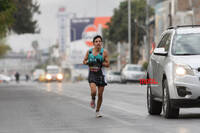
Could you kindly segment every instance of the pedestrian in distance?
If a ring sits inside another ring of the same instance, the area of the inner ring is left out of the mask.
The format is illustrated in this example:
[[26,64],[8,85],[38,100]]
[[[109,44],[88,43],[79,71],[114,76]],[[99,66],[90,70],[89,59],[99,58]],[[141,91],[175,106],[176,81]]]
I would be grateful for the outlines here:
[[16,82],[19,83],[20,78],[20,74],[17,72],[16,71],[15,76]]
[[[93,44],[94,48],[92,48],[87,51],[83,61],[83,65],[84,64],[89,66],[89,71],[88,80],[91,91],[91,100],[90,104],[91,108],[95,109],[96,107],[96,117],[102,117],[101,113],[100,115],[100,110],[103,99],[103,96],[104,88],[107,84],[105,80],[105,77],[103,67],[109,67],[110,63],[109,62],[108,54],[107,50],[102,47],[102,37],[99,35],[98,35],[93,38]],[[98,93],[97,108],[96,106],[96,102],[95,102],[97,90],[98,88]]]
[[26,78],[27,83],[29,80],[29,75],[27,73],[25,76]]

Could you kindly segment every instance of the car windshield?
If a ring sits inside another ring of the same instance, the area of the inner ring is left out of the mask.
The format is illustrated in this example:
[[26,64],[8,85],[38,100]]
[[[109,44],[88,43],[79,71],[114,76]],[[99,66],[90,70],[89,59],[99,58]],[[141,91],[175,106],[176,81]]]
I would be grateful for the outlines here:
[[127,71],[143,71],[142,67],[136,66],[129,66],[127,69]]
[[49,69],[48,68],[47,73],[54,74],[59,73],[59,70],[57,69]]
[[172,49],[172,54],[175,55],[200,55],[200,34],[198,33],[194,34],[179,34],[175,36],[175,38]]

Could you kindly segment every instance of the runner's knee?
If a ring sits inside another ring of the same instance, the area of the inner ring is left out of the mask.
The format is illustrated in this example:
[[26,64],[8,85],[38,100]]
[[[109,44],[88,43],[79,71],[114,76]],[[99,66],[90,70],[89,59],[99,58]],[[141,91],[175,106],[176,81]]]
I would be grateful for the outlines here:
[[92,91],[91,94],[92,96],[96,96],[96,91]]
[[102,100],[103,94],[104,93],[99,93],[98,96],[98,98],[101,98]]

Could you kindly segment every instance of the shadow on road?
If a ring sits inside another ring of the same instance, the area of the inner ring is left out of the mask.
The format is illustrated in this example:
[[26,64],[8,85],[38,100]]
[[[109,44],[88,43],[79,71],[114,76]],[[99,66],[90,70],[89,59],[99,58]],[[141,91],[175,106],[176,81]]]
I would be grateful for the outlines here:
[[189,113],[187,114],[180,114],[178,119],[200,119],[200,113]]

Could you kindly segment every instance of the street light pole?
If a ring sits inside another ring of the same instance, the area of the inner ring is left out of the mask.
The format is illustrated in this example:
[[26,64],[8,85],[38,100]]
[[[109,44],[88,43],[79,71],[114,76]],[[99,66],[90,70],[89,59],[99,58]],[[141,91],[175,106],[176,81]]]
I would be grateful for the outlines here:
[[131,54],[132,56],[131,51],[131,0],[128,0],[128,44],[129,56],[128,55],[129,59],[128,57],[129,60],[130,65],[132,61],[131,60]]
[[146,0],[146,38],[147,52],[147,61],[149,61],[150,53],[149,39],[149,25],[148,27],[149,19],[149,9],[148,4],[149,6],[149,0]]

